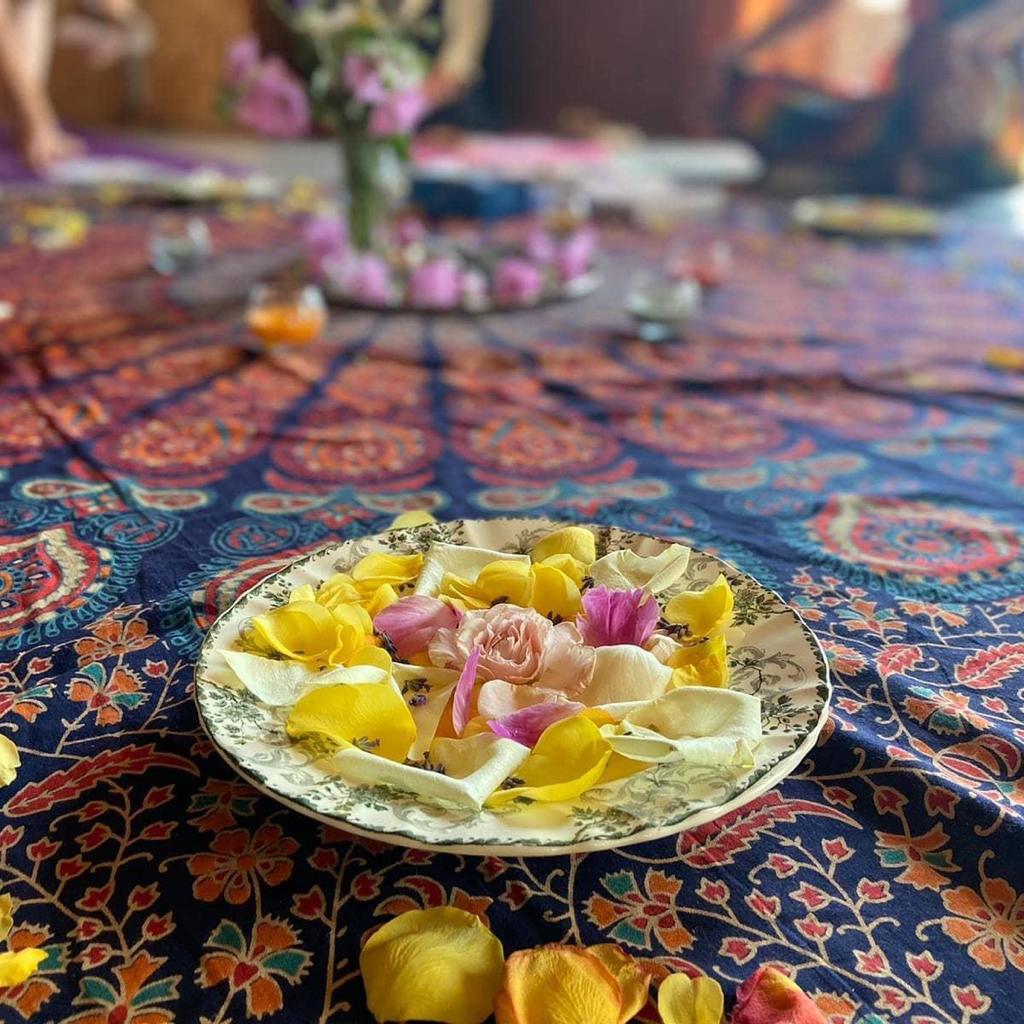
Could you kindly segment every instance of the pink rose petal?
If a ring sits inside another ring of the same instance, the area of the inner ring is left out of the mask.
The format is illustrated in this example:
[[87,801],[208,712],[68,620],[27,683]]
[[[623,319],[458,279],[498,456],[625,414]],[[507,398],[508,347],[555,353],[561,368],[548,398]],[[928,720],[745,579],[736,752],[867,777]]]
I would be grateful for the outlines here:
[[427,650],[432,640],[440,629],[457,627],[461,614],[455,609],[436,598],[424,596],[412,596],[401,599],[378,613],[374,620],[374,630],[380,635],[386,636],[399,660],[405,661]]
[[494,679],[483,682],[477,697],[477,712],[487,719],[499,719],[504,718],[528,707],[545,703],[566,703],[567,699],[564,694],[555,690],[526,685],[515,685],[504,680]]
[[577,619],[577,625],[584,642],[594,647],[624,645],[643,646],[655,629],[660,615],[660,609],[656,600],[643,589],[629,590],[613,590],[603,585],[587,590],[582,599],[583,612]]
[[524,708],[512,714],[488,722],[488,727],[495,735],[512,740],[532,748],[546,729],[557,721],[574,716],[584,709],[584,705],[573,702],[563,702],[543,703]]
[[482,652],[480,648],[475,648],[467,660],[455,688],[453,700],[452,715],[453,726],[457,736],[462,735],[469,718],[469,712],[473,691],[476,681],[477,669]]
[[826,1024],[826,1018],[811,998],[779,971],[769,966],[761,966],[739,987],[733,1018],[733,1024]]

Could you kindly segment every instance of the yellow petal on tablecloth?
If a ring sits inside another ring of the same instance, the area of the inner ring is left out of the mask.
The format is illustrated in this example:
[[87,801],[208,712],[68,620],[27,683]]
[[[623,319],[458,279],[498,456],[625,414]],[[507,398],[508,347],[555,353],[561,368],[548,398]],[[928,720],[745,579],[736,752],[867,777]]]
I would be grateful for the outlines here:
[[713,637],[724,633],[731,623],[734,604],[734,594],[724,574],[720,574],[715,581],[703,590],[682,592],[671,599],[665,607],[664,618],[671,623],[686,626],[691,638]]
[[503,807],[520,798],[527,798],[534,801],[549,802],[573,799],[598,783],[612,754],[611,747],[595,723],[580,715],[554,723],[542,734],[530,755],[517,771],[517,777],[522,780],[522,785],[496,791],[486,802],[489,807]]
[[718,982],[706,977],[694,979],[681,973],[671,975],[661,982],[658,991],[658,1011],[663,1024],[720,1024],[724,1013],[724,994]]
[[413,510],[398,514],[388,528],[389,530],[406,529],[432,524],[437,522],[436,518],[431,514],[425,510]]
[[644,556],[629,549],[617,549],[594,562],[590,570],[590,575],[596,586],[606,586],[612,589],[634,589],[642,587],[650,593],[656,594],[672,586],[684,573],[689,561],[690,549],[682,545],[672,544],[659,554]]
[[48,955],[45,950],[33,947],[28,947],[15,952],[6,952],[0,953],[0,988],[12,987],[21,984],[33,974]]
[[7,893],[0,895],[0,941],[6,939],[13,925],[13,898]]
[[727,654],[727,645],[725,637],[720,634],[704,642],[686,647],[681,647],[679,652],[666,663],[673,669],[671,687],[687,686],[725,687],[729,684],[730,672]]
[[370,935],[363,946],[359,960],[369,1010],[378,1022],[429,1021],[445,1024],[482,1024],[491,1014],[494,995],[501,987],[504,959],[501,943],[476,915],[453,907],[441,907],[410,911],[395,918]]
[[581,610],[581,593],[578,585],[570,575],[560,569],[546,563],[536,563],[531,567],[532,589],[528,598],[529,605],[543,615],[555,621],[574,620]]
[[14,743],[6,736],[0,734],[0,785],[7,785],[14,781],[21,763],[19,751]]
[[620,988],[622,1003],[620,1013],[619,1024],[626,1024],[643,1008],[647,1001],[651,975],[642,964],[623,950],[621,946],[609,943],[595,945],[587,947],[587,952],[598,959],[602,964],[615,978]]
[[618,981],[598,957],[583,948],[553,945],[513,953],[506,962],[502,986],[494,1001],[495,1024],[621,1024],[623,1007],[622,993]]
[[323,736],[341,748],[354,747],[389,761],[404,762],[417,735],[416,725],[403,698],[389,680],[383,683],[329,686],[316,689],[299,699],[288,718],[286,728],[289,736],[298,739],[309,736]]
[[583,527],[569,526],[551,532],[536,543],[529,554],[534,562],[543,562],[554,556],[566,555],[588,566],[596,560],[596,540],[592,531]]

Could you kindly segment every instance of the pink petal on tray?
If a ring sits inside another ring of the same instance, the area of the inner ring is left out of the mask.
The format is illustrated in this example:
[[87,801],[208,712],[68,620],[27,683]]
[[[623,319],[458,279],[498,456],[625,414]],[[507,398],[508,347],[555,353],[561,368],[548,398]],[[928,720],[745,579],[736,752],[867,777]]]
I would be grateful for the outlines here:
[[512,740],[532,748],[546,729],[556,722],[576,715],[584,709],[584,705],[574,702],[559,702],[535,704],[503,717],[488,722],[488,726],[495,735]]
[[452,719],[454,730],[457,736],[462,736],[469,717],[469,712],[478,666],[482,652],[481,648],[476,647],[471,653],[464,666],[460,677],[455,687],[452,710]]
[[657,600],[642,588],[631,590],[614,590],[604,586],[597,586],[586,591],[582,598],[583,614],[577,617],[577,625],[585,644],[595,647],[622,645],[643,645],[657,626],[660,610]]

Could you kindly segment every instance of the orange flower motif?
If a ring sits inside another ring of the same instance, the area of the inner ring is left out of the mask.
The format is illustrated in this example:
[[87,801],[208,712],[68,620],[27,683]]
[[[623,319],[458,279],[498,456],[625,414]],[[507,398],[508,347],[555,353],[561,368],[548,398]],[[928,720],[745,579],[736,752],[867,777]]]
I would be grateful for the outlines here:
[[191,820],[198,829],[204,831],[220,832],[237,824],[236,816],[248,816],[253,815],[258,794],[249,786],[242,783],[220,780],[209,780],[198,793],[193,795],[189,808],[189,812],[197,812],[199,816]]
[[129,668],[117,666],[108,677],[106,667],[98,661],[84,666],[70,684],[68,692],[69,699],[86,703],[90,709],[95,711],[96,725],[111,725],[121,722],[125,711],[136,708],[148,699],[148,694],[142,690],[141,681]]
[[984,968],[1001,971],[1005,970],[1007,961],[1024,973],[1024,892],[1020,895],[1004,879],[984,877],[978,893],[964,885],[942,893],[944,906],[955,915],[944,917],[941,922],[941,928],[950,938],[967,947],[967,954]]
[[200,900],[211,902],[223,895],[229,903],[240,904],[247,901],[259,877],[268,885],[276,885],[290,877],[292,870],[291,856],[298,848],[298,842],[284,836],[283,830],[276,824],[266,822],[252,835],[245,829],[236,829],[218,834],[211,844],[211,852],[190,857],[186,863],[190,872],[196,879],[193,885],[193,893]]
[[34,1017],[45,1003],[57,993],[59,987],[45,974],[60,974],[65,970],[64,957],[65,947],[47,945],[50,935],[49,931],[27,926],[14,929],[8,936],[8,947],[13,952],[31,948],[44,948],[48,954],[47,960],[42,961],[36,973],[18,985],[0,989],[0,1007],[12,1007],[25,1021]]
[[[147,624],[141,618],[132,618],[122,622],[115,613],[90,627],[90,632],[94,635],[78,640],[74,645],[79,658],[79,662],[83,665],[147,648],[158,642],[158,637],[149,633]],[[119,610],[122,615],[127,610]]]
[[233,994],[244,991],[247,1015],[258,1019],[281,1010],[284,1004],[283,994],[277,978],[283,978],[292,986],[300,980],[310,961],[309,954],[295,947],[299,937],[287,923],[271,918],[257,920],[248,944],[240,930],[232,921],[222,921],[207,943],[216,951],[202,955],[198,976],[204,987],[211,987],[226,981]]
[[166,958],[154,958],[145,952],[140,952],[130,963],[113,969],[118,981],[118,989],[105,981],[82,990],[74,1004],[100,1004],[98,1008],[85,1010],[68,1020],[65,1024],[174,1024],[175,1018],[173,1012],[155,1005],[159,1002],[177,1000],[178,977],[150,982],[152,975],[166,962]]
[[877,852],[882,865],[886,867],[902,867],[903,871],[896,877],[896,881],[909,884],[919,891],[925,889],[937,891],[951,881],[944,875],[959,871],[960,867],[952,861],[952,850],[942,849],[948,841],[948,837],[941,825],[937,825],[921,836],[909,836],[905,834],[889,834],[876,831],[876,837],[880,848]]
[[611,940],[646,949],[652,948],[652,934],[657,936],[659,944],[672,953],[693,947],[694,935],[680,922],[674,902],[682,883],[657,870],[650,869],[644,879],[644,891],[639,888],[633,875],[626,871],[614,873],[601,880],[605,888],[616,900],[610,900],[600,895],[591,895],[586,904],[588,918],[600,928],[608,929]]

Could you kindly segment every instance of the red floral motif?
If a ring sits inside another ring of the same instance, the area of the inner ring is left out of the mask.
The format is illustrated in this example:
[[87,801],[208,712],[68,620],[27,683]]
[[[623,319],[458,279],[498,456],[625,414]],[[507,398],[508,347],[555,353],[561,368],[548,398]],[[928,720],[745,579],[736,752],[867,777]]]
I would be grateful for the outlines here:
[[444,906],[452,906],[476,915],[487,925],[488,921],[487,910],[494,901],[488,897],[475,897],[458,887],[451,888],[450,893],[436,881],[425,876],[411,876],[397,881],[397,887],[413,890],[417,896],[397,895],[384,900],[374,909],[375,916],[394,916],[412,910]]
[[211,852],[188,857],[187,868],[195,878],[193,893],[198,899],[209,902],[223,897],[231,904],[242,904],[250,898],[253,886],[261,879],[268,885],[273,886],[285,881],[292,873],[291,857],[300,846],[295,840],[285,837],[282,829],[274,823],[265,823],[252,834],[243,828],[220,833],[212,840]]
[[83,982],[82,991],[74,1001],[75,1005],[100,1006],[95,1009],[87,1009],[70,1018],[65,1024],[174,1024],[175,1016],[171,1011],[155,1004],[177,998],[178,977],[174,977],[158,985],[146,983],[165,962],[166,958],[154,958],[144,951],[137,954],[125,965],[113,968],[117,987],[104,980],[101,984],[88,986]]

